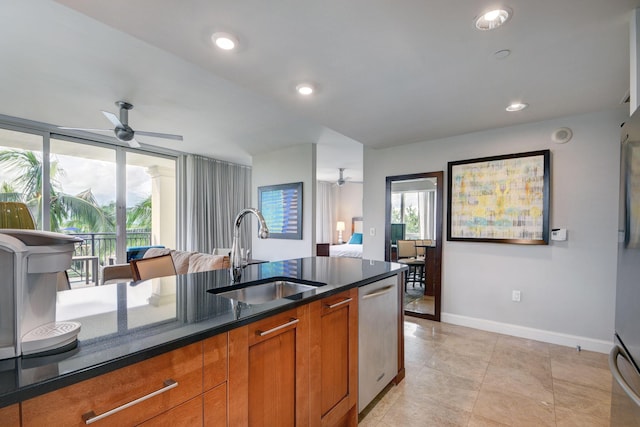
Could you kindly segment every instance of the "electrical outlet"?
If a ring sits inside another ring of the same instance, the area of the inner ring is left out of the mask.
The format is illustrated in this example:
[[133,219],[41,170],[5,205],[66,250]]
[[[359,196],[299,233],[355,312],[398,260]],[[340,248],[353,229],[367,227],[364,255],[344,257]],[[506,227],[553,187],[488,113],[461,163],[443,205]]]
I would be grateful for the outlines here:
[[521,291],[517,290],[513,290],[512,293],[512,301],[516,302],[520,302],[521,300]]

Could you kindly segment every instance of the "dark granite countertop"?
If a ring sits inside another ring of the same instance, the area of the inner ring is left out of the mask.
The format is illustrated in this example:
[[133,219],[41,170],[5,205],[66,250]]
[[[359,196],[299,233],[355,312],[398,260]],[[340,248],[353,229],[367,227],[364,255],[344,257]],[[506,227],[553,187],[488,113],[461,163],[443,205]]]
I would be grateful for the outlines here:
[[[22,357],[0,361],[0,407],[28,399],[123,367],[227,331],[291,308],[354,287],[362,286],[399,273],[408,267],[396,263],[348,258],[312,257],[246,266],[240,283],[231,286],[229,270],[221,270],[154,279],[145,281],[76,289],[57,293],[57,320],[78,320],[82,325],[77,347],[56,355],[33,357]],[[276,300],[256,305],[238,304],[212,293],[265,282],[281,278],[316,285],[313,289],[289,298]]]

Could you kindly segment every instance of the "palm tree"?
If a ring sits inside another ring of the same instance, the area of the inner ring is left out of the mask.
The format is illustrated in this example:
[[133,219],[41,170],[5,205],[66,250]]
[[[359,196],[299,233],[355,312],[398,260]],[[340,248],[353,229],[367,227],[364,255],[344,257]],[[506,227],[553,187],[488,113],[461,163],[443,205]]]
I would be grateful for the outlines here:
[[151,194],[148,197],[141,201],[128,211],[127,216],[127,228],[151,229],[152,219],[152,209]]
[[0,201],[5,202],[22,202],[22,194],[16,191],[14,187],[8,182],[3,182],[0,186]]
[[[63,192],[60,188],[58,177],[64,175],[64,170],[60,168],[56,160],[51,160],[50,165],[50,207],[51,229],[55,231],[61,230],[64,220],[79,221],[87,225],[92,231],[109,230],[113,229],[113,219],[106,215],[100,208],[90,190],[86,190],[74,196]],[[34,215],[37,224],[41,225],[43,168],[41,159],[33,151],[13,150],[0,151],[0,162],[7,170],[16,172],[18,176],[11,185],[3,185],[2,190],[5,194],[4,198],[16,198],[17,194],[21,194],[20,200],[27,204]],[[7,188],[14,191],[6,192]]]

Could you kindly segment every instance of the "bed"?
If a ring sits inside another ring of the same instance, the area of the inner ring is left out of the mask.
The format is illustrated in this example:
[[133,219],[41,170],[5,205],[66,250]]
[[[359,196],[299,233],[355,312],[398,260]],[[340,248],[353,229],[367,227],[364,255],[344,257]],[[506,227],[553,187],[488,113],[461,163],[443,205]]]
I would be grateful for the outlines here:
[[332,245],[329,248],[329,256],[334,257],[339,257],[362,258],[363,245],[362,240],[363,222],[362,217],[352,217],[352,232],[351,237],[346,244]]

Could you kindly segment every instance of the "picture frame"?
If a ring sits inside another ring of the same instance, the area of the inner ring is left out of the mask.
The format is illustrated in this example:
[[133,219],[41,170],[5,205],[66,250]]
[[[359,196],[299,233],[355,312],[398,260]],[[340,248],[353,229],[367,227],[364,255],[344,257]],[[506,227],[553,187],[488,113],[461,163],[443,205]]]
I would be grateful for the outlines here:
[[258,187],[258,208],[265,219],[269,232],[269,238],[274,239],[287,239],[302,240],[302,182],[291,183]]
[[549,240],[550,168],[550,149],[529,152],[448,162],[447,231],[447,241],[485,242],[536,245],[547,245]]

